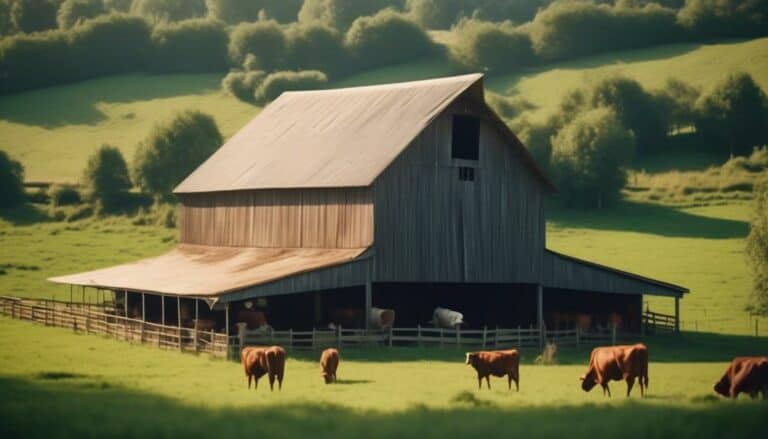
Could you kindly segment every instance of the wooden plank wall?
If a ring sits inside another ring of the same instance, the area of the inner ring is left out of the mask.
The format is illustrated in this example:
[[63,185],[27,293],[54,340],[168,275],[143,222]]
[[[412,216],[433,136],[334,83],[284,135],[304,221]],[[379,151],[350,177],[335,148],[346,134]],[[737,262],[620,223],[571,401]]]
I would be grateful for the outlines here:
[[286,248],[358,248],[370,246],[373,240],[373,208],[370,188],[335,188],[329,189],[263,190],[189,194],[181,195],[180,217],[181,243],[227,246]]
[[[498,129],[479,106],[465,98],[458,100],[426,128],[413,143],[374,183],[376,261],[374,279],[378,282],[514,282],[539,283],[544,245],[543,188],[530,169],[523,164],[519,152],[509,145]],[[456,160],[451,158],[452,114],[472,114],[482,117],[479,161]],[[475,182],[459,181],[459,166],[475,167]]]

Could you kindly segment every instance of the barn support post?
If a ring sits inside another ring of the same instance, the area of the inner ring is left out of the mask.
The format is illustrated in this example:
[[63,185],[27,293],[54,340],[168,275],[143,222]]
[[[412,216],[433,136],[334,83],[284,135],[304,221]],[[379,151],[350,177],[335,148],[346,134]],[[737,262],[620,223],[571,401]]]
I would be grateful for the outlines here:
[[367,336],[370,326],[371,318],[372,296],[371,269],[372,264],[368,261],[368,268],[366,271],[365,294],[365,319],[364,328]]
[[675,333],[679,333],[680,331],[680,318],[679,297],[675,297]]
[[161,322],[164,327],[166,323],[165,312],[165,296],[163,295],[160,296],[161,300]]
[[226,355],[227,360],[231,357],[230,340],[230,336],[229,313],[229,303],[225,303],[225,327],[226,341],[225,345],[227,354]]
[[543,348],[544,344],[544,336],[545,338],[544,329],[543,306],[543,287],[540,283],[537,286],[537,324],[539,332],[539,340],[540,348]]
[[70,297],[69,304],[70,308],[72,306],[73,298],[73,286],[74,285],[70,284]]
[[195,351],[197,354],[198,350],[198,333],[199,311],[199,299],[195,299],[195,311],[194,332],[194,341]]
[[144,341],[145,324],[146,320],[146,316],[145,297],[145,293],[141,292],[142,308],[142,320],[141,325],[140,342],[143,343]]
[[177,296],[177,318],[178,338],[178,342],[179,350],[181,351],[183,350],[182,339],[181,321],[181,317],[180,296]]

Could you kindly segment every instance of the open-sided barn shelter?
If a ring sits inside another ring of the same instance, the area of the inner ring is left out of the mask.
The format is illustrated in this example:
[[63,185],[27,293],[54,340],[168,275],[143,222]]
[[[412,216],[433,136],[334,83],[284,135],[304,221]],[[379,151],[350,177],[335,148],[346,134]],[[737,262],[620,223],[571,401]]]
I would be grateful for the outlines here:
[[155,321],[188,318],[193,305],[219,329],[230,327],[254,309],[262,310],[272,327],[297,329],[327,325],[350,315],[350,310],[360,310],[356,324],[364,327],[372,307],[395,309],[398,325],[426,324],[436,306],[461,310],[470,326],[573,325],[577,315],[590,315],[590,325],[616,324],[617,317],[627,330],[640,330],[644,295],[662,295],[678,300],[687,292],[685,288],[559,254],[546,249],[544,199],[556,190],[532,159],[525,147],[485,102],[482,75],[476,74],[430,80],[340,89],[283,93],[188,177],[174,191],[179,200],[180,244],[166,255],[114,267],[50,279],[57,282],[115,291],[127,310]]

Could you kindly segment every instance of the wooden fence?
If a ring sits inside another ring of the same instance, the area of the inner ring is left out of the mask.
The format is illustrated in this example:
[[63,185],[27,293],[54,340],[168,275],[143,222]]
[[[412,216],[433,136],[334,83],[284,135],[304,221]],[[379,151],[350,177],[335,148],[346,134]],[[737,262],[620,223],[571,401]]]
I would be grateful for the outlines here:
[[71,328],[74,332],[88,334],[99,334],[125,341],[152,345],[162,348],[188,352],[207,353],[217,357],[225,357],[227,353],[227,338],[224,334],[190,328],[158,324],[116,315],[101,307],[85,304],[58,302],[43,300],[37,301],[0,296],[0,313],[13,318],[32,321],[49,326]]
[[674,333],[676,330],[676,322],[675,316],[649,311],[645,311],[643,314],[643,326],[645,333],[651,334],[662,333]]

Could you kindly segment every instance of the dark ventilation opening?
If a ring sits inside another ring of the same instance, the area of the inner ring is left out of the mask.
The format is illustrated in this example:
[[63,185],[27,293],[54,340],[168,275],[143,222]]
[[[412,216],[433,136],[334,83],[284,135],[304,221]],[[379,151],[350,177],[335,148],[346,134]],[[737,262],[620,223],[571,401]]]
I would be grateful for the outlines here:
[[478,118],[466,116],[453,115],[452,138],[452,157],[456,159],[475,160],[479,160],[479,143],[480,121]]
[[475,169],[470,167],[459,167],[459,180],[462,181],[474,181],[475,179]]

